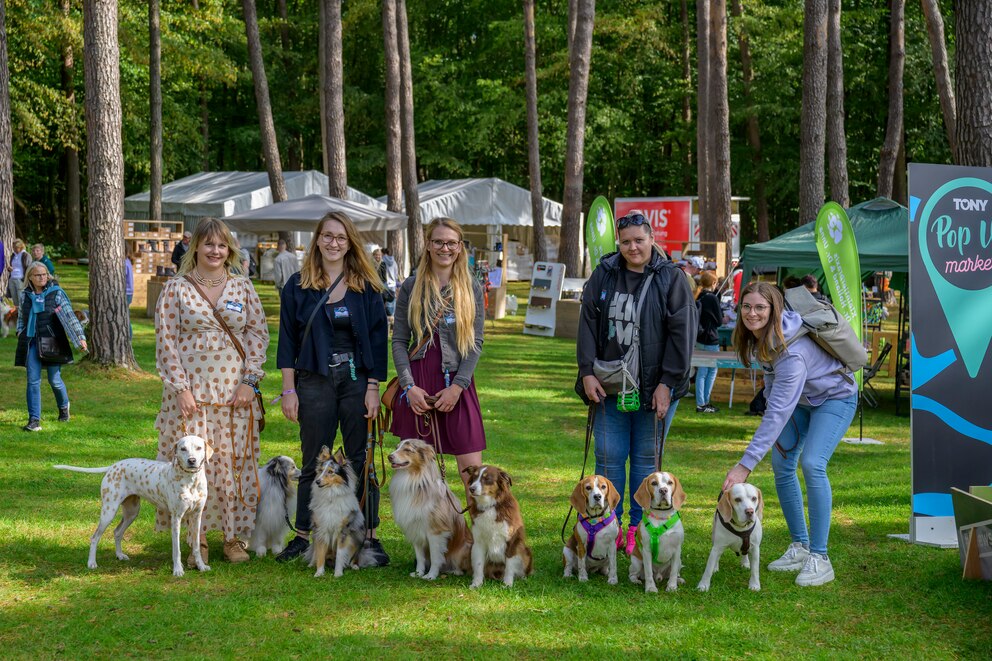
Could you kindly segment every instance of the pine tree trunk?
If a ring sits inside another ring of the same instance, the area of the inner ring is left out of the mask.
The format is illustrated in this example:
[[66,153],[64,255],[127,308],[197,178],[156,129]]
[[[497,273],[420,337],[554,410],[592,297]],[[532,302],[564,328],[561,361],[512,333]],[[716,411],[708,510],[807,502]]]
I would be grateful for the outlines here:
[[958,0],[956,7],[956,36],[955,73],[957,108],[956,140],[957,146],[956,162],[961,165],[987,167],[992,166],[992,66],[992,14],[989,10],[988,2],[983,0]]
[[805,0],[804,30],[803,83],[800,136],[799,209],[798,223],[802,224],[813,221],[824,201],[824,182],[827,68],[827,13],[826,0]]
[[324,69],[322,91],[325,99],[323,121],[326,127],[324,148],[327,155],[327,174],[329,182],[329,194],[340,199],[347,199],[347,174],[345,144],[343,93],[342,34],[342,0],[319,0],[324,4],[322,30],[324,34],[321,65]]
[[558,260],[565,265],[566,277],[582,277],[583,257],[580,250],[580,236],[582,232],[584,149],[585,122],[595,10],[595,0],[576,0],[575,32],[570,53],[570,71],[566,144],[564,194],[560,245]]
[[828,0],[827,114],[826,135],[831,199],[845,208],[850,206],[844,107],[844,79],[843,56],[841,37],[841,0]]
[[[70,244],[75,251],[82,251],[80,179],[79,158],[76,142],[78,135],[74,120],[70,128],[74,145],[63,148],[63,157],[65,164],[66,212]],[[67,38],[63,46],[63,60],[61,70],[61,85],[68,107],[76,108],[74,84],[74,55],[71,43]],[[70,11],[70,0],[61,0],[61,10],[64,18],[68,19]]]
[[[730,151],[729,108],[727,81],[727,11],[726,0],[712,0],[710,10],[709,50],[711,119],[709,126],[712,148],[709,189],[709,222],[702,226],[709,229],[712,241],[723,241],[725,245],[725,258],[729,264],[732,243]],[[707,248],[707,256],[711,249]]]
[[163,125],[162,114],[161,63],[161,38],[159,0],[148,0],[149,34],[149,75],[150,79],[149,90],[150,114],[150,172],[149,219],[161,220],[162,216],[162,171],[163,167],[162,156]]
[[761,242],[769,240],[768,204],[763,171],[762,152],[758,116],[754,109],[754,103],[752,95],[753,73],[748,34],[743,21],[743,12],[741,0],[732,0],[731,9],[732,16],[739,20],[740,24],[737,30],[742,69],[743,94],[748,109],[746,117],[746,136],[752,151],[752,162],[754,166],[755,178],[754,193],[757,221],[757,240]]
[[210,171],[210,157],[209,136],[210,138],[209,123],[210,116],[209,111],[209,95],[205,81],[200,80],[200,117],[202,152],[202,156],[201,167],[203,171]]
[[277,10],[280,21],[280,37],[282,49],[287,52],[291,50],[292,46],[289,32],[287,6],[286,0],[277,0]]
[[415,268],[425,248],[424,230],[419,207],[419,199],[414,118],[412,71],[406,4],[406,0],[396,0],[396,29],[400,68],[400,90],[402,137],[401,158],[405,202],[408,218],[408,241],[411,269]]
[[12,244],[15,237],[14,196],[13,198],[11,103],[10,98],[10,79],[8,59],[5,0],[0,0],[0,241],[4,245],[0,255],[4,261],[0,268],[0,294],[5,295],[8,276],[6,266],[13,248]]
[[84,34],[85,108],[87,135],[87,151],[89,242],[89,287],[90,311],[89,342],[90,358],[99,365],[138,369],[130,343],[128,310],[125,296],[123,218],[124,168],[122,145],[122,116],[120,91],[117,0],[84,0]]
[[[385,84],[386,180],[387,209],[396,212],[403,211],[403,196],[401,153],[402,148],[400,61],[397,39],[396,7],[394,0],[383,0],[382,13],[384,48]],[[405,240],[406,231],[394,230],[387,233],[387,245],[399,268],[402,276],[405,272],[404,266]]]
[[922,9],[926,21],[932,56],[935,80],[950,151],[953,156],[956,152],[956,104],[953,86],[950,75],[945,37],[944,23],[939,5],[938,0],[921,0]]
[[878,178],[878,196],[892,198],[893,194],[892,184],[903,132],[903,74],[905,63],[905,0],[890,0],[890,28],[888,88],[888,117],[885,138],[881,151]]
[[696,0],[697,52],[697,106],[696,113],[697,121],[696,144],[697,190],[697,213],[700,225],[708,218],[709,184],[709,159],[708,124],[710,119],[709,98],[710,89],[709,84],[709,58],[710,0]]
[[[682,122],[686,128],[692,125],[692,96],[691,92],[692,86],[692,43],[687,0],[680,0],[680,15],[683,33],[682,38],[682,72],[685,92],[683,96],[682,113]],[[690,144],[685,144],[685,150],[686,166],[683,173],[683,189],[689,191],[692,185],[691,171],[693,164],[693,151]]]
[[543,192],[541,176],[537,97],[535,14],[534,0],[523,0],[525,47],[525,65],[528,145],[528,155],[530,179],[534,251],[534,261],[547,261],[547,254],[544,225]]
[[274,125],[257,19],[255,0],[242,0],[249,56],[249,62],[253,80],[260,127],[260,135],[264,159],[266,164],[273,202],[284,201],[288,198],[282,172],[281,160]]

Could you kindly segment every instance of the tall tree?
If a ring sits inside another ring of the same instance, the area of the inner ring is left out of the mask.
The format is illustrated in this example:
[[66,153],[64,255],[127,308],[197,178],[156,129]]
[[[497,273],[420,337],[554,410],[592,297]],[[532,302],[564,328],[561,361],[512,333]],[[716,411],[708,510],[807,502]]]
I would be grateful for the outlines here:
[[150,133],[150,174],[149,219],[162,219],[162,150],[163,130],[162,107],[161,66],[161,37],[159,0],[149,0],[148,5],[149,31],[149,77]]
[[896,166],[903,134],[903,75],[905,63],[905,0],[890,0],[890,24],[888,90],[888,118],[884,142],[881,150],[877,190],[879,196],[893,198],[893,182],[896,175]]
[[560,238],[559,261],[565,265],[567,275],[571,277],[582,277],[583,256],[580,252],[581,221],[583,201],[584,151],[585,125],[595,9],[595,0],[576,0],[575,32],[569,55],[569,83],[564,188],[561,234]]
[[322,19],[321,30],[323,34],[323,50],[321,54],[323,105],[323,122],[326,128],[324,132],[324,149],[327,155],[326,164],[330,195],[342,199],[348,199],[344,120],[342,44],[342,0],[320,0],[323,6],[320,14]]
[[921,0],[922,9],[927,26],[928,36],[931,48],[934,74],[949,147],[952,156],[956,154],[956,104],[953,86],[950,76],[943,18],[940,9],[938,0]]
[[732,240],[729,113],[729,104],[727,84],[727,11],[726,0],[712,0],[710,11],[709,50],[709,75],[711,119],[708,123],[709,142],[712,146],[712,159],[709,165],[708,202],[709,217],[705,223],[701,222],[701,239],[725,242],[725,257],[728,263],[731,256]]
[[824,202],[824,160],[825,144],[827,69],[827,13],[826,0],[805,0],[803,51],[803,74],[800,140],[799,195],[799,225],[813,220]]
[[957,108],[956,140],[957,146],[956,162],[962,165],[992,167],[992,98],[992,14],[985,0],[959,0],[956,6],[956,40],[955,73]]
[[841,37],[841,0],[828,0],[828,29],[826,133],[826,149],[828,157],[831,199],[846,208],[850,206],[846,135],[845,131],[844,78],[843,55]]
[[543,189],[541,180],[537,96],[535,17],[535,0],[523,0],[525,47],[525,62],[528,150],[528,158],[530,178],[532,222],[533,226],[534,261],[547,261],[547,251],[545,243],[543,200]]
[[[401,105],[400,60],[397,39],[396,6],[394,0],[382,0],[382,17],[384,46],[385,84],[386,187],[387,199],[387,210],[401,212],[403,208],[403,194],[401,152],[402,140],[401,117]],[[394,230],[387,233],[387,246],[398,265],[402,275],[404,272],[405,230]]]
[[138,369],[130,342],[128,310],[125,296],[123,218],[124,170],[119,60],[117,0],[84,0],[84,39],[85,109],[87,136],[87,157],[90,272],[101,276],[89,278],[89,294],[91,317],[88,339],[91,359],[99,365]]
[[748,33],[743,17],[743,9],[741,0],[732,0],[731,9],[732,16],[739,21],[737,33],[742,69],[743,95],[747,106],[746,119],[746,132],[748,143],[752,151],[752,160],[755,180],[754,187],[757,227],[757,240],[761,242],[769,240],[768,202],[763,169],[760,130],[757,111],[754,107],[753,82],[754,78]]
[[242,0],[250,66],[253,79],[263,153],[269,180],[273,202],[285,201],[288,197],[285,186],[272,113],[268,86],[259,32],[256,9],[254,0]]
[[4,260],[0,272],[0,292],[5,293],[8,276],[6,267],[12,248],[12,244],[15,234],[12,164],[13,159],[11,119],[10,82],[6,25],[6,0],[0,0],[0,241],[3,245],[0,257]]
[[[78,134],[75,120],[70,125],[70,143],[62,149],[65,166],[66,204],[66,215],[68,224],[70,245],[77,251],[82,250],[80,177],[79,156],[77,145]],[[72,43],[69,37],[65,36],[62,49],[61,86],[68,106],[72,108],[76,107],[74,76],[74,55]],[[70,0],[61,0],[61,8],[63,19],[67,22],[70,15]]]
[[708,123],[710,119],[709,97],[711,89],[709,85],[709,56],[710,0],[697,0],[696,5],[697,47],[697,106],[696,113],[697,121],[696,134],[697,214],[701,222],[709,216],[708,207],[709,194],[708,190],[709,178],[710,143],[708,141]]
[[403,186],[408,220],[408,243],[411,268],[415,268],[425,247],[424,235],[419,203],[418,181],[414,119],[412,68],[407,13],[405,0],[395,0],[396,10],[396,30],[400,69],[400,93],[402,136],[401,158]]
[[[682,75],[685,87],[682,99],[682,121],[685,126],[691,126],[692,122],[692,34],[690,29],[688,7],[688,0],[680,0],[680,16],[682,28]],[[683,189],[689,191],[692,185],[691,172],[693,164],[693,149],[687,144],[684,150],[686,163],[683,173]]]

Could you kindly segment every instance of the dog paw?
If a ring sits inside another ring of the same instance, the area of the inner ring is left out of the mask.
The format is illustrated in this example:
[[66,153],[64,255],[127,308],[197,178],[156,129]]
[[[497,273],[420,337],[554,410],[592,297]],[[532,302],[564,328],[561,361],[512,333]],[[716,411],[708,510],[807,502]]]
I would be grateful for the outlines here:
[[477,581],[473,580],[473,582],[469,585],[470,589],[477,589],[482,586],[482,581],[480,580]]
[[707,582],[700,582],[697,586],[697,590],[701,592],[708,592],[711,585]]
[[208,565],[202,563],[197,566],[198,571],[203,572],[212,570],[210,569],[212,568]]
[[749,589],[753,591],[760,591],[761,587],[759,582],[750,582],[749,585]]
[[323,576],[326,570],[322,567],[315,572],[314,577],[318,578]]
[[412,571],[414,572],[410,572],[409,576],[411,577],[418,578],[422,578],[423,574],[422,573],[417,571]]
[[422,576],[423,580],[429,581],[433,581],[437,579],[439,574],[435,574],[432,572]]
[[608,578],[608,584],[612,585],[616,585],[618,582],[618,580],[616,576],[612,576]]
[[[256,549],[255,548],[256,557],[258,558],[262,558],[266,556],[267,551],[268,550],[264,547]],[[274,550],[274,552],[278,553],[278,552]]]
[[657,586],[653,584],[649,585],[645,585],[645,592],[648,593],[657,593],[658,591]]
[[674,585],[670,584],[666,586],[666,591],[669,592],[676,592],[678,589],[678,584]]
[[588,580],[588,575],[586,574],[580,574],[578,577],[578,581],[581,582],[587,582]]
[[88,561],[87,566],[90,569],[96,569],[98,566],[95,560],[91,560],[93,561]]
[[745,569],[750,569],[750,562],[748,557],[747,556],[743,556],[741,561],[740,566]]
[[122,552],[116,554],[117,559],[123,561],[129,561],[130,559],[128,555]]
[[174,577],[183,577],[185,572],[181,565],[176,565],[173,570],[173,573]]

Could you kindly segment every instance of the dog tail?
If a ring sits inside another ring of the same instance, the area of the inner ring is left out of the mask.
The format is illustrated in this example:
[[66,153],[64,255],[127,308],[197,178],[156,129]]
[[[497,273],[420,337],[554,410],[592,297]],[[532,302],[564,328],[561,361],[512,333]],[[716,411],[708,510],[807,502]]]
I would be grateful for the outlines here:
[[55,469],[68,470],[70,471],[86,473],[106,473],[110,468],[110,466],[89,468],[85,467],[79,467],[68,465],[63,465],[59,464],[52,467]]

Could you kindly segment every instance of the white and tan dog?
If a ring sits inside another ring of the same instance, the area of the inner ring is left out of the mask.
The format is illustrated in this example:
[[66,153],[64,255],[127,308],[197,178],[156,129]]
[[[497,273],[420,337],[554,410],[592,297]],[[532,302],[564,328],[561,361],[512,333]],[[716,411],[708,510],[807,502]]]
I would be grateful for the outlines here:
[[204,467],[214,452],[202,438],[190,435],[179,438],[175,446],[173,460],[169,462],[136,458],[119,461],[110,466],[97,468],[85,468],[57,464],[53,468],[88,473],[105,473],[101,486],[102,504],[99,524],[91,539],[88,562],[88,568],[97,568],[96,551],[99,540],[120,509],[123,517],[114,531],[116,555],[119,560],[129,560],[121,545],[124,533],[138,515],[141,497],[169,513],[171,522],[173,569],[174,576],[183,576],[184,570],[181,560],[180,529],[182,520],[186,518],[192,539],[192,553],[196,568],[200,571],[211,570],[202,560],[199,543],[201,516],[207,497],[207,482]]
[[416,569],[410,575],[434,581],[443,571],[461,575],[471,569],[471,551],[473,539],[453,493],[442,478],[436,462],[436,451],[428,444],[418,439],[404,439],[388,457],[394,473],[388,485],[394,520],[412,546],[416,557]]
[[577,520],[572,533],[563,549],[564,578],[570,578],[577,569],[579,582],[587,581],[589,572],[600,572],[608,576],[608,583],[612,585],[618,583],[616,567],[616,540],[621,526],[615,510],[621,498],[610,480],[603,476],[593,475],[584,478],[578,482],[571,495],[570,502],[577,514]]
[[479,588],[486,577],[501,579],[506,587],[512,587],[515,578],[524,578],[532,573],[532,553],[526,542],[525,530],[518,503],[510,491],[512,480],[506,472],[494,465],[468,466],[463,471],[468,477],[468,503],[472,524],[473,544],[471,553],[473,573],[473,580],[469,588]]
[[5,297],[0,297],[0,336],[6,338],[12,331],[16,331],[17,318],[18,312],[16,305],[12,300]]
[[259,471],[259,483],[260,497],[256,512],[255,523],[249,545],[258,557],[264,557],[270,548],[274,554],[280,553],[285,546],[285,540],[290,530],[289,517],[295,515],[297,504],[297,490],[296,486],[301,474],[293,459],[287,456],[278,456],[269,460]]
[[719,570],[719,559],[724,550],[729,548],[741,556],[741,567],[750,568],[749,589],[756,591],[760,590],[759,566],[760,556],[760,544],[762,535],[763,498],[760,490],[752,484],[739,482],[721,495],[714,518],[712,530],[712,547],[704,573],[697,587],[698,591],[709,591],[712,574]]
[[641,505],[644,514],[637,531],[637,544],[631,557],[629,580],[634,583],[644,582],[645,592],[658,592],[656,582],[666,581],[666,590],[670,592],[676,591],[680,581],[681,551],[684,540],[684,528],[679,513],[687,497],[678,478],[670,472],[654,472],[645,477],[634,496],[635,501]]

